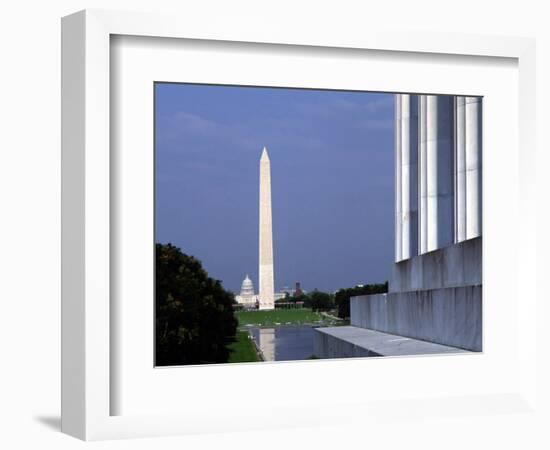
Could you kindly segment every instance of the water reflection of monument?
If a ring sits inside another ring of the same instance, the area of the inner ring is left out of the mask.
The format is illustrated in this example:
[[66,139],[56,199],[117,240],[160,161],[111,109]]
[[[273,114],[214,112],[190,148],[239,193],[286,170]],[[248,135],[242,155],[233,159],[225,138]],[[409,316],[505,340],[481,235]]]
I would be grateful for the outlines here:
[[313,343],[314,328],[308,325],[294,326],[277,325],[273,327],[255,327],[250,329],[250,333],[260,351],[262,352],[263,360],[268,361],[281,361],[302,360],[310,358],[314,354]]
[[258,335],[258,345],[263,355],[265,361],[275,361],[275,328],[260,328]]

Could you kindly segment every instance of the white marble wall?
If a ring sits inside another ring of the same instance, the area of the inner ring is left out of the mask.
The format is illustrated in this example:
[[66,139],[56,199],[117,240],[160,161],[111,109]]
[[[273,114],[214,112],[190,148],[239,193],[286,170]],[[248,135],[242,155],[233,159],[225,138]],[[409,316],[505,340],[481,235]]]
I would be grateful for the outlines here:
[[399,292],[476,285],[482,285],[482,236],[460,242],[426,254],[416,256],[409,259],[393,265],[392,276],[389,285],[389,292]]
[[464,349],[474,351],[482,351],[482,288],[480,284],[468,286],[421,290],[352,297],[350,301],[351,325],[355,327],[364,328]]

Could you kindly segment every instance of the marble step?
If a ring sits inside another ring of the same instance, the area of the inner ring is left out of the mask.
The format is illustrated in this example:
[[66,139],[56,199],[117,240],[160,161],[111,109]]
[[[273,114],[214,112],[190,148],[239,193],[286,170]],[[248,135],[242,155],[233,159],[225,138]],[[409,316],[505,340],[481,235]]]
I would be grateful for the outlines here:
[[464,353],[472,353],[466,350],[425,341],[368,329],[351,326],[340,326],[336,327],[316,328],[314,335],[314,354],[319,358],[337,358],[383,356],[395,356]]

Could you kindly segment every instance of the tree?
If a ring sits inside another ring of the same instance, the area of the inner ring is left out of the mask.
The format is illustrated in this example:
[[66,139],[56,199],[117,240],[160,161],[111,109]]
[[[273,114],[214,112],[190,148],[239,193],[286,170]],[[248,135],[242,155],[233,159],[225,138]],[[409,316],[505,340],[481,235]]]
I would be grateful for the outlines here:
[[227,362],[229,357],[228,345],[234,341],[238,323],[233,314],[234,297],[232,293],[224,290],[219,280],[211,279],[203,268],[199,260],[185,254],[178,248],[170,244],[156,244],[156,312],[155,323],[156,345],[156,365],[176,365]]
[[332,296],[330,294],[316,290],[306,295],[305,297],[305,306],[310,308],[315,311],[326,311],[332,309],[334,305]]
[[295,303],[298,302],[304,302],[304,304],[307,300],[307,296],[303,293],[300,293],[302,294],[289,296],[288,301],[291,302]]
[[386,281],[385,283],[375,284],[360,285],[350,288],[341,289],[335,293],[335,300],[338,310],[338,317],[343,318],[350,318],[350,298],[354,296],[378,294],[388,292],[388,282]]

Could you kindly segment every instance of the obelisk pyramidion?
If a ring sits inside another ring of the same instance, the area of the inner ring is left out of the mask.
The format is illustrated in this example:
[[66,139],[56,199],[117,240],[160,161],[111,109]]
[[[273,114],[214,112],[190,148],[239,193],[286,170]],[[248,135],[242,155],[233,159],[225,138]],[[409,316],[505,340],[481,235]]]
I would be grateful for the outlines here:
[[259,310],[274,309],[274,283],[273,260],[272,223],[271,186],[270,162],[267,150],[264,146],[260,161],[260,182],[259,205]]

